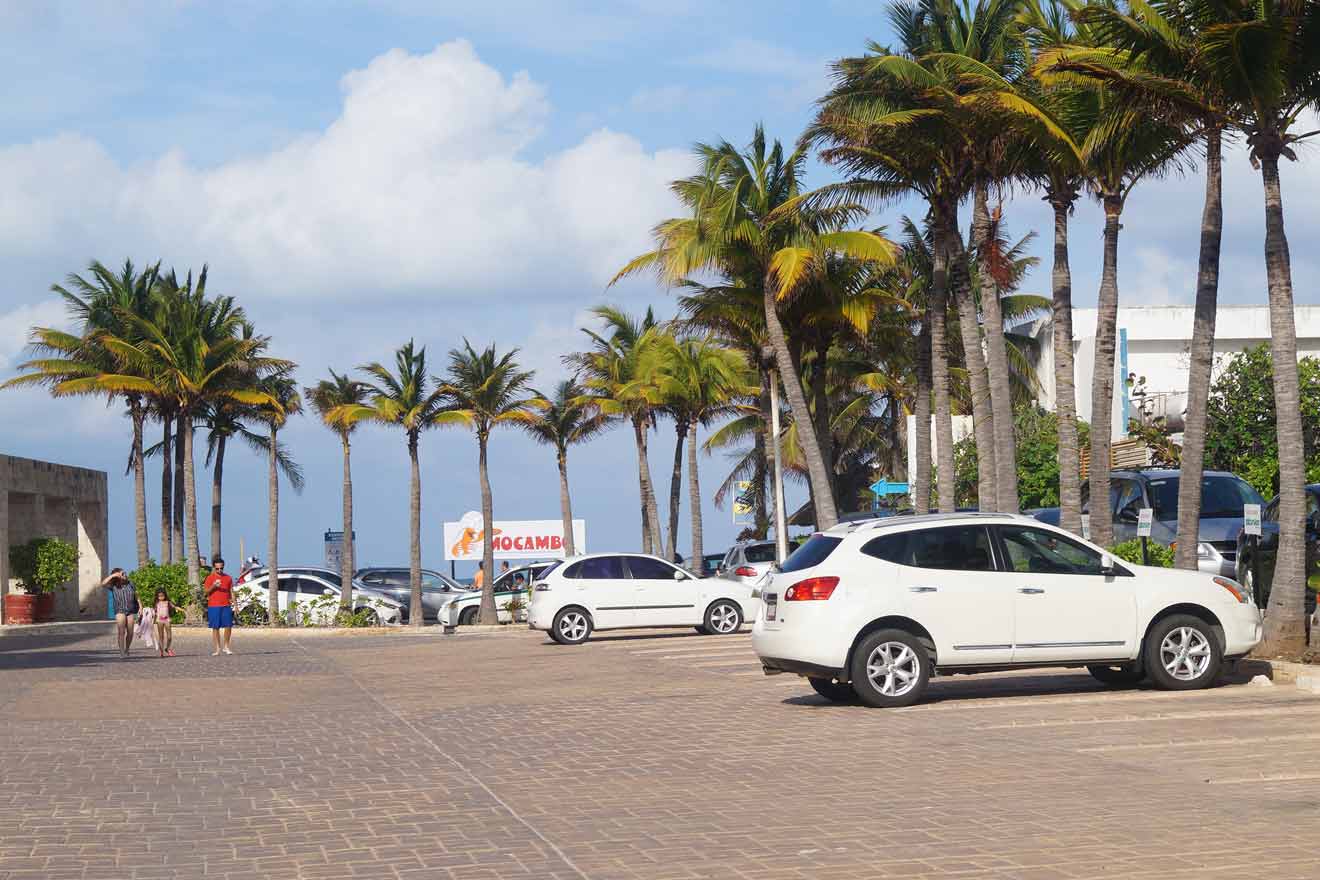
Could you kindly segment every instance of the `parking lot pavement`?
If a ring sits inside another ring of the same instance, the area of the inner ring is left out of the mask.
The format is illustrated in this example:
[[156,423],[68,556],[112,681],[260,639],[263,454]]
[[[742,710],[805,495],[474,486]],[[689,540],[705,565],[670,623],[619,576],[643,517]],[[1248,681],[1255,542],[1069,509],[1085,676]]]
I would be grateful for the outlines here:
[[210,658],[202,633],[182,633],[177,658],[117,660],[103,638],[0,647],[0,880],[48,878],[642,878],[1111,878],[1320,877],[1320,700],[1294,688],[1231,685],[1193,693],[1104,689],[1083,672],[1025,673],[935,680],[927,703],[890,712],[827,704],[795,676],[762,677],[746,633],[717,638],[678,632],[599,634],[582,647],[559,647],[532,633],[417,640],[391,636],[242,638],[235,657]]

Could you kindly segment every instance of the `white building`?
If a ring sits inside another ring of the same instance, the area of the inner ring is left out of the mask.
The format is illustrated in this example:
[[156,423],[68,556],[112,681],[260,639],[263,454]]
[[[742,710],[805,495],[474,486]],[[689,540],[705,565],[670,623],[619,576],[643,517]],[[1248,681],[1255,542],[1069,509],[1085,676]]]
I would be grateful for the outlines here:
[[[1129,419],[1137,417],[1143,393],[1145,410],[1179,419],[1185,407],[1189,367],[1189,348],[1193,330],[1194,307],[1181,305],[1122,307],[1118,311],[1112,432],[1115,439],[1125,436]],[[1268,308],[1263,306],[1220,306],[1216,318],[1215,375],[1228,356],[1271,339]],[[1073,313],[1074,367],[1078,418],[1090,420],[1097,309],[1075,309]],[[1041,387],[1037,399],[1046,410],[1055,408],[1054,357],[1050,316],[1045,317],[1013,330],[1036,339],[1039,349],[1034,368]],[[1295,313],[1298,356],[1320,356],[1320,306],[1297,306]],[[1144,376],[1144,386],[1137,383]]]

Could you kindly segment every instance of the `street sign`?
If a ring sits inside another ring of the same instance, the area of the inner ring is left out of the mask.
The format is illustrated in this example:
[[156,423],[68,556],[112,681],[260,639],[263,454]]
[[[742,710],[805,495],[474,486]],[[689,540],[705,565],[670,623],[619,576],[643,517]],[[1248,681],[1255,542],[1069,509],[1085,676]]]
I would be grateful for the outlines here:
[[882,496],[906,494],[910,491],[908,482],[893,482],[883,479],[874,483],[869,487],[872,492],[878,496]]
[[1091,535],[1090,528],[1090,517],[1088,513],[1082,513],[1081,518],[1082,536],[1084,540],[1090,540]]
[[1262,534],[1261,521],[1261,505],[1257,504],[1244,504],[1243,508],[1244,512],[1244,533],[1248,535],[1254,535],[1258,536]]
[[1138,529],[1138,537],[1150,537],[1153,523],[1153,510],[1150,508],[1143,508],[1139,510]]

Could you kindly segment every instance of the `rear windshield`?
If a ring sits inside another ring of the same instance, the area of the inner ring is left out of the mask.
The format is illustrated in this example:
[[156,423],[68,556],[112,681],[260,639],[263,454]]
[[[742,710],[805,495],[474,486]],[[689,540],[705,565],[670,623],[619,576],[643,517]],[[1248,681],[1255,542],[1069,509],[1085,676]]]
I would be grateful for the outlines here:
[[[746,546],[744,551],[745,560],[750,563],[774,562],[776,555],[776,545],[772,542]],[[801,542],[793,541],[788,543],[788,550],[791,555],[799,546]]]
[[[1203,478],[1202,493],[1201,518],[1242,518],[1244,504],[1259,504],[1264,503],[1260,495],[1246,482],[1236,477],[1226,476],[1211,476]],[[1150,480],[1148,485],[1155,519],[1163,521],[1177,520],[1178,512],[1179,478],[1172,476]]]
[[786,572],[798,571],[813,567],[823,562],[841,542],[841,538],[820,534],[816,534],[794,551],[781,566],[781,571]]

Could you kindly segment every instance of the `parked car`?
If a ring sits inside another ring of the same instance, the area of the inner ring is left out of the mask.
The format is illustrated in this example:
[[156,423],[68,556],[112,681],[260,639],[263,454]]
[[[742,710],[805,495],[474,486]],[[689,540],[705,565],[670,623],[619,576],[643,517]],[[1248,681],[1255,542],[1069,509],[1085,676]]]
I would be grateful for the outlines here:
[[[727,553],[720,566],[719,576],[752,587],[771,569],[776,560],[776,543],[773,539],[737,542]],[[800,541],[789,541],[787,547],[790,554],[800,545]]]
[[1178,690],[1205,687],[1214,682],[1223,661],[1240,659],[1261,641],[1261,616],[1248,591],[1233,579],[1207,573],[1129,565],[1065,531],[1020,515],[983,513],[902,517],[839,525],[806,541],[761,588],[765,608],[753,627],[753,645],[767,673],[795,673],[807,677],[816,691],[834,702],[856,699],[875,707],[907,706],[920,700],[932,675],[1047,666],[1084,667],[1097,679],[1108,684],[1134,683],[1147,677],[1159,687]]
[[[1236,544],[1237,552],[1237,579],[1253,592],[1254,599],[1262,609],[1267,610],[1272,586],[1279,531],[1278,514],[1279,500],[1277,496],[1262,508],[1261,531],[1258,541],[1260,583],[1256,584],[1256,568],[1252,554],[1252,541],[1244,532],[1239,532]],[[1304,601],[1307,638],[1316,624],[1317,592],[1320,588],[1320,483],[1306,485],[1306,587]]]
[[[526,606],[532,585],[538,575],[558,563],[536,563],[513,568],[499,575],[493,583],[494,596],[498,619],[502,623],[521,622],[526,620]],[[445,608],[440,619],[448,627],[475,624],[480,610],[481,591],[473,589],[460,595]],[[514,615],[507,607],[511,601],[521,601],[524,607]]]
[[707,577],[716,576],[719,572],[720,567],[727,554],[723,553],[718,553],[714,554],[704,554],[702,562],[702,576]]
[[[1198,569],[1234,579],[1237,575],[1237,536],[1243,525],[1243,504],[1263,504],[1260,494],[1245,481],[1230,472],[1207,471],[1203,473],[1201,514],[1197,549]],[[1151,508],[1153,512],[1151,540],[1169,547],[1176,541],[1180,471],[1176,469],[1140,469],[1111,471],[1110,497],[1115,544],[1137,538],[1139,513],[1142,508]],[[1047,508],[1030,512],[1032,516],[1051,525],[1059,525],[1059,508]],[[1089,512],[1088,484],[1082,486],[1083,512]]]
[[[278,610],[285,615],[312,614],[315,623],[330,624],[339,609],[341,579],[337,573],[309,568],[289,569],[280,568],[277,584]],[[265,623],[268,618],[268,573],[263,571],[237,587],[235,607],[240,620],[258,624]],[[402,608],[398,602],[355,582],[353,597],[354,613],[367,611],[380,624],[398,624],[402,622]],[[333,582],[327,574],[335,575]],[[332,597],[334,601],[327,601],[325,597]]]
[[706,634],[730,634],[738,631],[746,620],[752,619],[760,605],[746,585],[721,578],[700,578],[658,557],[640,554],[606,553],[577,557],[542,573],[533,587],[528,626],[549,633],[552,639],[562,644],[579,644],[586,641],[593,631],[624,628],[691,626]]
[[[411,605],[411,570],[406,567],[369,567],[359,569],[355,574],[355,579],[401,603],[404,609],[404,623],[408,621]],[[423,618],[428,621],[436,620],[444,608],[469,589],[441,572],[421,569]]]

